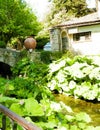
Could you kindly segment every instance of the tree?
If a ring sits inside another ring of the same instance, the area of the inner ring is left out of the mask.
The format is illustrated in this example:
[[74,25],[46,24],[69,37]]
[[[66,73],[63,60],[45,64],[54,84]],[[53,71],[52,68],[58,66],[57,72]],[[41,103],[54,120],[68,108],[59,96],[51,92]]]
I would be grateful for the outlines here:
[[38,23],[37,18],[30,8],[28,7],[24,0],[0,0],[0,41],[3,41],[7,43],[11,38],[18,37],[23,37],[28,36],[34,34],[32,35],[36,35],[40,29],[41,28],[39,22]]
[[51,8],[51,12],[50,13],[47,17],[47,20],[49,24],[50,27],[50,25],[54,26],[61,23],[71,19],[73,17],[80,17],[88,14],[94,12],[94,9],[88,9],[87,7],[86,0],[58,0],[60,1],[56,0],[50,0],[52,4]]

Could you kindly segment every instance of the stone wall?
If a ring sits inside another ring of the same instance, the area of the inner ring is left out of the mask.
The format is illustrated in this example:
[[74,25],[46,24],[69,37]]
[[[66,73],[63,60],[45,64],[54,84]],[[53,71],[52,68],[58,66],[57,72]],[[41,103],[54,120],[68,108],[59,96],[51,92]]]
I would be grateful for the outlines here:
[[60,49],[60,30],[58,29],[51,29],[50,32],[50,37],[51,47],[52,51],[59,51]]
[[27,57],[31,58],[29,59],[34,62],[35,60],[35,62],[38,61],[36,62],[41,61],[40,54],[40,52],[38,52],[32,51],[31,54],[28,50],[27,55]]
[[6,49],[0,48],[0,62],[3,62],[11,66],[13,66],[17,63],[20,58],[21,60],[21,52],[20,51],[16,51],[11,49]]

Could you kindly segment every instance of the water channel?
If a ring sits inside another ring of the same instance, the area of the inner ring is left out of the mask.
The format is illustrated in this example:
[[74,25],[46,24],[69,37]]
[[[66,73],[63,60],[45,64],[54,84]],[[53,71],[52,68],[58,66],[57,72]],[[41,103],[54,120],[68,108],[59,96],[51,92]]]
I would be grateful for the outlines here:
[[64,95],[58,94],[56,96],[55,94],[57,101],[62,101],[68,106],[70,106],[75,113],[84,112],[86,112],[90,116],[92,120],[91,124],[94,126],[100,126],[100,102],[91,102],[79,99],[76,99],[70,96],[68,97]]

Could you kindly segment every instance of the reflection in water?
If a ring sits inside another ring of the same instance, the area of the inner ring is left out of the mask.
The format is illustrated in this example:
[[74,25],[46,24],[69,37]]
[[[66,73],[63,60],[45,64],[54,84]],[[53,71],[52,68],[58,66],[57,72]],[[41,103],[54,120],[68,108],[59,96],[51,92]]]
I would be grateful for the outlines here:
[[99,102],[97,103],[88,102],[80,99],[74,99],[74,98],[70,96],[68,97],[64,95],[59,94],[60,95],[56,94],[58,95],[55,95],[57,101],[63,101],[66,105],[70,106],[75,113],[84,112],[86,112],[91,117],[93,126],[100,126],[100,103]]

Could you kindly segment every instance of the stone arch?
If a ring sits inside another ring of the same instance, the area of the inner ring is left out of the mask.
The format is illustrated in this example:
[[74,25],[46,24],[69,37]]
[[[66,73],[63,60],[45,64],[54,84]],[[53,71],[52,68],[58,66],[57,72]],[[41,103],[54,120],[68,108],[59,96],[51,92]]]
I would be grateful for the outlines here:
[[6,64],[8,64],[8,65],[13,67],[22,57],[21,56],[21,51],[18,50],[17,52],[17,50],[9,49],[0,48],[0,62],[2,62]]
[[69,45],[68,42],[67,32],[65,30],[61,32],[61,39],[62,43],[61,41],[62,45],[62,51],[68,50]]

